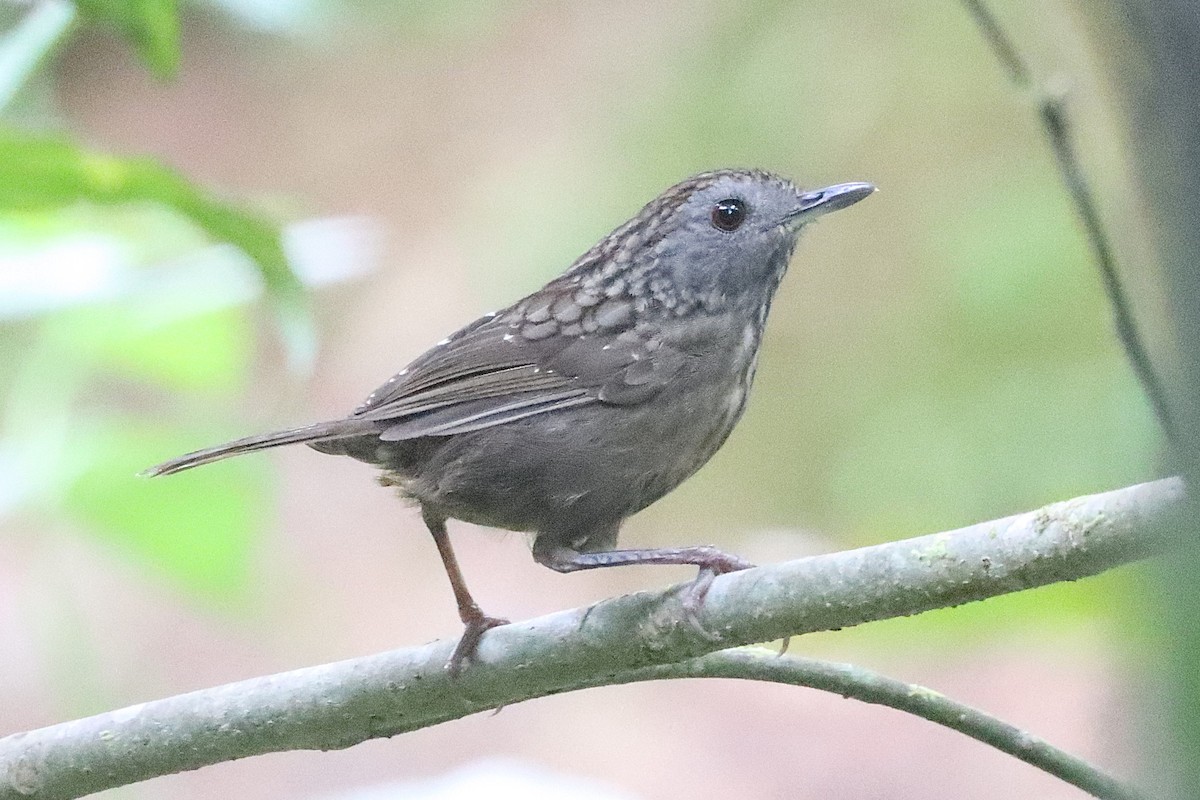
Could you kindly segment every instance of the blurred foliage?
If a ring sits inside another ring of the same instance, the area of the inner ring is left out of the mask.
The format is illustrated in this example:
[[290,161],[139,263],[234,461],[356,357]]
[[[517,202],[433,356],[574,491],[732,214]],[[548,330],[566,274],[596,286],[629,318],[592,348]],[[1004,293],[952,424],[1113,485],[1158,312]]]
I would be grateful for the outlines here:
[[[0,468],[8,487],[0,502],[0,515],[34,507],[47,516],[62,512],[82,523],[77,529],[112,543],[116,552],[131,555],[211,599],[226,598],[243,585],[255,536],[262,529],[265,467],[253,462],[186,481],[146,483],[136,473],[170,454],[183,452],[217,433],[200,428],[185,416],[171,417],[155,413],[156,397],[184,391],[202,403],[226,397],[226,405],[243,390],[250,366],[253,326],[244,308],[224,305],[228,298],[185,280],[148,281],[156,272],[177,270],[147,265],[111,282],[117,291],[14,319],[0,329],[0,344],[11,366],[0,386],[4,399],[0,421]],[[165,220],[146,213],[132,213],[142,224],[134,237],[120,231],[122,218],[98,211],[90,215],[44,210],[10,217],[0,232],[0,258],[9,261],[38,251],[68,231],[93,245],[106,240],[123,244],[119,260],[139,261],[137,238],[172,230],[174,246],[182,251],[202,245],[201,236],[180,237]],[[132,408],[117,399],[127,395],[142,399]],[[69,249],[54,258],[79,258],[79,249]],[[4,234],[22,228],[20,246]],[[157,243],[141,249],[152,252],[162,247]]]
[[145,65],[161,78],[171,77],[178,69],[180,58],[180,20],[177,0],[73,0],[80,12],[88,21],[113,25],[132,45]]
[[305,294],[284,253],[279,227],[250,211],[216,199],[171,170],[148,158],[124,159],[84,151],[63,140],[42,138],[0,130],[0,208],[22,210],[59,207],[78,202],[104,203],[155,203],[170,208],[193,222],[215,240],[236,244],[258,267],[270,295],[277,302],[293,354],[299,365],[312,358],[311,331],[307,330]]
[[249,461],[237,461],[225,469],[199,472],[189,481],[163,482],[151,494],[140,480],[130,478],[165,454],[185,452],[197,442],[193,431],[144,424],[140,419],[128,417],[102,424],[94,420],[81,441],[73,443],[69,467],[76,476],[65,497],[64,508],[117,546],[119,552],[131,554],[181,581],[188,588],[218,598],[236,596],[245,586],[254,534],[264,526],[261,497],[264,492],[261,466]]
[[[212,435],[184,417],[171,419],[155,413],[156,397],[185,391],[201,402],[235,399],[246,383],[254,332],[246,310],[238,304],[246,295],[239,269],[256,271],[278,314],[293,367],[305,369],[315,350],[304,291],[284,252],[279,227],[256,212],[218,198],[154,159],[118,157],[80,147],[67,135],[23,132],[0,118],[0,258],[9,264],[0,284],[0,341],[10,361],[0,380],[0,477],[0,518],[34,506],[47,515],[62,512],[79,521],[79,528],[209,598],[227,598],[245,585],[254,537],[262,528],[263,465],[247,463],[176,482],[143,483],[135,473]],[[79,25],[108,24],[129,40],[144,64],[162,79],[176,73],[180,57],[180,20],[175,0],[79,0],[77,18],[68,3],[53,1],[33,6],[0,43],[0,85],[10,100]],[[205,250],[212,241],[234,244],[246,258],[247,266],[225,270],[226,252]],[[125,394],[141,398],[140,407],[132,409],[114,399]],[[204,252],[199,264],[165,266]]]
[[0,9],[0,25],[7,25],[0,37],[0,110],[7,109],[37,71],[52,54],[57,44],[65,39],[76,19],[75,7],[65,0],[39,3],[27,13],[17,17],[11,9]]

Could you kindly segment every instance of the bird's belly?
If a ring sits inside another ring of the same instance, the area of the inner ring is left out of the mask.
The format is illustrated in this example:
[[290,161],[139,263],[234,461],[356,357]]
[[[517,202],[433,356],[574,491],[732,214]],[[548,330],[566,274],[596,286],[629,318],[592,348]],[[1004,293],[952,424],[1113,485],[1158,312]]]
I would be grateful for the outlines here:
[[[728,436],[744,408],[745,391],[739,374],[736,379],[685,383],[670,387],[648,402],[630,407],[595,404],[540,415],[493,428],[441,438],[381,444],[380,449],[396,448],[386,467],[406,494],[457,519],[505,529],[546,532],[592,529],[621,520],[664,496],[706,463]],[[418,457],[412,457],[414,448],[422,449]]]

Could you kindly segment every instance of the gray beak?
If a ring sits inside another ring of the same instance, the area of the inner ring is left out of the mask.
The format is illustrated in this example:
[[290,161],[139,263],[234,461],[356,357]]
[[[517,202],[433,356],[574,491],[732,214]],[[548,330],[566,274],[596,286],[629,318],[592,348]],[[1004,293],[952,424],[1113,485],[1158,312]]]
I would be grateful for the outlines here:
[[784,224],[805,224],[827,213],[847,208],[865,198],[877,190],[873,184],[862,182],[851,182],[831,186],[802,195],[800,205],[785,218]]

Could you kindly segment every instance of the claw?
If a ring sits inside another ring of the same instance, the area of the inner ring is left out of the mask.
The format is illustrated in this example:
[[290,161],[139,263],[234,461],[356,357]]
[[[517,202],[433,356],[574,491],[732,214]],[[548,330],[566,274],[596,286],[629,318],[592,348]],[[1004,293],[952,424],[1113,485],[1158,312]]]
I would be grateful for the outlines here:
[[699,618],[699,612],[716,576],[732,572],[753,568],[755,565],[736,556],[724,553],[720,553],[700,567],[696,579],[684,588],[683,601],[683,618],[695,631],[708,641],[718,642],[722,639],[720,635],[705,628]]
[[699,619],[699,611],[716,575],[712,568],[702,567],[699,571],[695,580],[684,588],[682,603],[684,620],[698,633],[707,640],[715,642],[720,640],[720,636],[704,628]]
[[483,634],[494,627],[509,624],[509,620],[501,618],[487,616],[480,611],[479,615],[465,621],[465,627],[461,637],[445,667],[451,678],[457,678],[461,673],[463,667],[467,661],[474,660],[476,649]]

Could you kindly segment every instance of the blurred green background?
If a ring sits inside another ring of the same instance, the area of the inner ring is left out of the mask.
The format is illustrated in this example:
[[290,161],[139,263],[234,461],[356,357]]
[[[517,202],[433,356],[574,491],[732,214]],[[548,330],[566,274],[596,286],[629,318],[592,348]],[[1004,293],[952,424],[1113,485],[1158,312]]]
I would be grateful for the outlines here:
[[[240,435],[340,415],[444,333],[541,285],[662,189],[692,172],[720,166],[763,166],[810,185],[870,179],[881,192],[807,234],[773,310],[751,407],[729,443],[698,476],[624,527],[625,544],[715,543],[763,562],[939,530],[1156,477],[1160,443],[1150,411],[1117,345],[1097,274],[1027,99],[1010,88],[956,2],[700,2],[581,4],[221,0],[93,2],[5,5],[0,17],[0,601],[0,734],[228,680],[457,634],[451,595],[417,515],[374,485],[370,469],[300,449],[247,457],[151,483],[135,473],[174,454]],[[306,797],[430,776],[485,756],[510,756],[648,797],[755,792],[769,796],[1076,797],[1048,777],[922,722],[773,687],[684,685],[584,692],[333,755],[292,754],[225,766],[110,793],[130,797]],[[1115,770],[1136,775],[1155,748],[1129,696],[1148,662],[1134,570],[793,643],[792,649],[872,665],[976,703]],[[1121,35],[1099,11],[1053,2],[996,4],[1044,82],[1067,86],[1082,152],[1153,350],[1163,354],[1163,303],[1113,81],[1094,55]],[[629,570],[562,577],[535,566],[520,538],[456,524],[452,531],[472,588],[489,612],[523,617],[685,577],[687,571]]]

